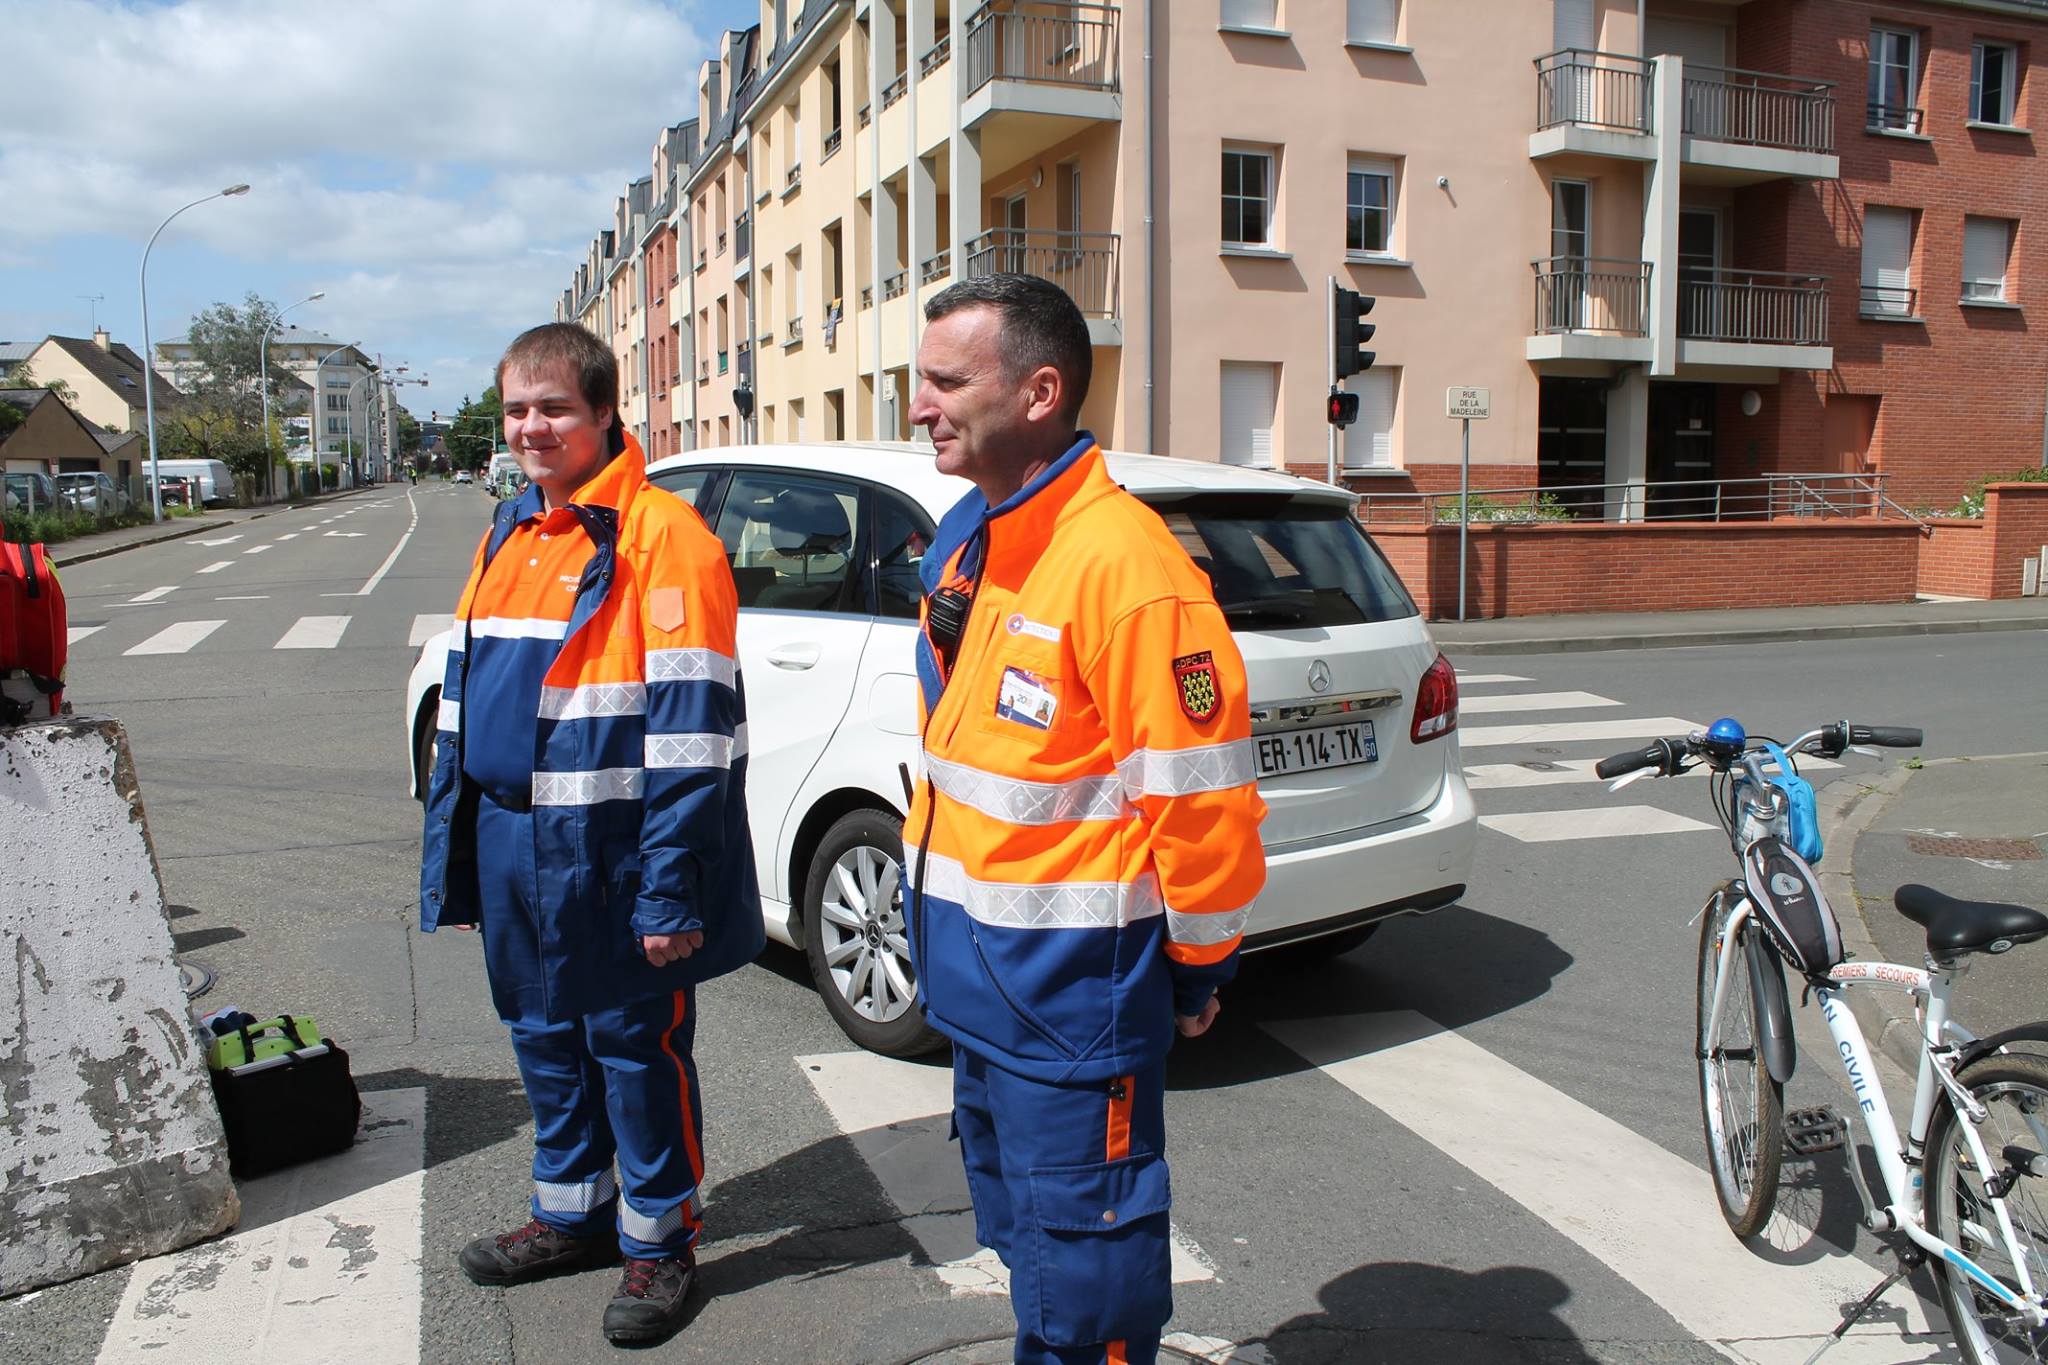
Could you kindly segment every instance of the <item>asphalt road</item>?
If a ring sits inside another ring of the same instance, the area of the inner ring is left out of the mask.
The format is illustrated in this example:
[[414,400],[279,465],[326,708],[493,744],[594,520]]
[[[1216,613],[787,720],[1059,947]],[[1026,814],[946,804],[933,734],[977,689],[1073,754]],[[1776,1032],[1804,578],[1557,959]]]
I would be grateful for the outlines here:
[[[1726,1235],[1704,1176],[1690,1051],[1696,909],[1733,864],[1698,779],[1639,783],[1613,795],[1572,764],[1641,742],[1663,717],[1701,723],[1730,712],[1774,735],[1837,718],[1924,726],[1931,758],[2035,749],[2048,724],[2037,633],[1466,660],[1462,734],[1486,825],[1470,893],[1451,910],[1390,924],[1367,946],[1338,961],[1254,960],[1228,994],[1216,1031],[1174,1053],[1168,1111],[1176,1206],[1179,1347],[1238,1362],[1798,1362],[1880,1273],[1836,1156],[1787,1163],[1786,1215],[1754,1251]],[[599,1271],[508,1292],[472,1288],[452,1265],[462,1241],[524,1219],[531,1131],[503,1030],[490,1011],[475,937],[415,930],[419,810],[407,795],[401,695],[421,617],[449,612],[491,505],[481,493],[432,485],[368,491],[296,517],[269,516],[224,544],[180,540],[67,570],[74,625],[72,701],[128,724],[181,953],[219,971],[205,1004],[308,1011],[349,1047],[366,1092],[425,1091],[426,1114],[405,1280],[371,1343],[318,1336],[353,1285],[256,1309],[194,1276],[156,1315],[172,1341],[211,1314],[246,1314],[309,1360],[575,1361],[610,1357],[595,1328],[612,1276]],[[1006,1360],[1007,1308],[974,1250],[935,1069],[884,1065],[851,1050],[815,1000],[798,957],[773,946],[760,962],[702,991],[699,1032],[710,1171],[701,1309],[659,1359],[725,1362]],[[145,1265],[0,1303],[0,1357],[15,1362],[201,1358],[125,1348]],[[1903,1288],[1831,1363],[1944,1360]],[[1842,1102],[1823,1038],[1806,1053],[1787,1104]],[[179,653],[128,653],[173,627],[222,622]],[[1815,782],[1876,774],[1894,761],[1850,756]]]

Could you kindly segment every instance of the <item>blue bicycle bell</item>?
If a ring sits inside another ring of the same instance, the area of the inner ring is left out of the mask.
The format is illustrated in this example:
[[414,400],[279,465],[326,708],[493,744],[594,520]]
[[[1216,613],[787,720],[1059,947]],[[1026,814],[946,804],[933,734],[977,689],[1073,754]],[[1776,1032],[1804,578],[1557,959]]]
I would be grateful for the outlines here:
[[1740,757],[1746,744],[1746,733],[1742,724],[1733,717],[1723,717],[1715,721],[1708,727],[1702,747],[1714,759],[1724,764],[1732,763]]

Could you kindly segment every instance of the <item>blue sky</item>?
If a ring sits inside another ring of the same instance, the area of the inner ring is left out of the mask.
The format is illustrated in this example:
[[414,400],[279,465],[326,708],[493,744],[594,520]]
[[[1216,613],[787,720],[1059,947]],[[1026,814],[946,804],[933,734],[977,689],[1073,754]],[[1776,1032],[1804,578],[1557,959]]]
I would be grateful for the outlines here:
[[147,236],[177,206],[238,181],[252,184],[250,195],[196,206],[164,231],[149,259],[151,336],[177,336],[197,309],[255,291],[283,306],[322,289],[326,299],[296,309],[289,318],[429,376],[430,386],[400,391],[415,414],[448,410],[487,385],[494,357],[520,328],[551,319],[553,303],[626,182],[647,173],[656,129],[695,115],[695,74],[724,29],[758,21],[759,0],[376,0],[331,9],[248,0],[117,3],[107,0],[0,0],[0,32],[8,33],[8,104],[0,148],[0,341],[89,334],[94,314],[120,340],[141,348],[137,270]]

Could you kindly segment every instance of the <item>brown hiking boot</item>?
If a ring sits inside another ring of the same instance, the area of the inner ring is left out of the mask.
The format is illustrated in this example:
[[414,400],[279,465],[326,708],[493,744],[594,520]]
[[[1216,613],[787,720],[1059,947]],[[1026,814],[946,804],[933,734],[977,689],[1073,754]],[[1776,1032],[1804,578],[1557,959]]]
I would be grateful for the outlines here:
[[486,1286],[507,1286],[614,1261],[618,1253],[613,1235],[580,1239],[536,1219],[505,1234],[480,1238],[465,1246],[458,1257],[461,1268],[474,1283]]
[[684,1324],[686,1299],[694,1283],[695,1268],[693,1256],[686,1252],[683,1257],[652,1260],[627,1257],[621,1282],[603,1316],[602,1326],[605,1337],[613,1343],[639,1345],[658,1343],[673,1335]]

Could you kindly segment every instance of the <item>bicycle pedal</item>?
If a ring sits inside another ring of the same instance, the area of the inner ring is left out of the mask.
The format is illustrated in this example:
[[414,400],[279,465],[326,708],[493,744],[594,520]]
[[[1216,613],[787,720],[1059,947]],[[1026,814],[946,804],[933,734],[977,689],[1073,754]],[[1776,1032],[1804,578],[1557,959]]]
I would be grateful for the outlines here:
[[1787,1148],[1796,1155],[1809,1156],[1843,1147],[1847,1139],[1848,1127],[1846,1120],[1830,1107],[1822,1106],[1788,1112],[1784,1118],[1785,1140]]

